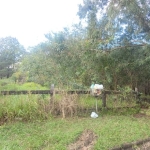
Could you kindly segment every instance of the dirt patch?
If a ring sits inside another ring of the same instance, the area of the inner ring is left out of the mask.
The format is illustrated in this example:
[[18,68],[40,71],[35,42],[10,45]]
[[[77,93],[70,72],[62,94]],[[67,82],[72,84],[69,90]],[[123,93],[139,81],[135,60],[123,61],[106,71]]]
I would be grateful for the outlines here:
[[4,124],[8,121],[6,117],[5,118],[4,116],[0,118],[0,126],[2,126]]
[[116,147],[109,150],[150,150],[150,138],[146,138],[148,139],[141,140],[134,142],[122,144],[122,146],[120,147]]
[[144,113],[140,113],[133,115],[133,117],[138,118],[150,118],[150,116],[149,116]]
[[68,150],[92,150],[93,147],[96,141],[97,137],[94,133],[93,131],[89,130],[85,130],[78,139],[75,143],[69,145],[67,149]]
[[135,149],[138,150],[150,150],[150,142],[147,142],[137,148]]

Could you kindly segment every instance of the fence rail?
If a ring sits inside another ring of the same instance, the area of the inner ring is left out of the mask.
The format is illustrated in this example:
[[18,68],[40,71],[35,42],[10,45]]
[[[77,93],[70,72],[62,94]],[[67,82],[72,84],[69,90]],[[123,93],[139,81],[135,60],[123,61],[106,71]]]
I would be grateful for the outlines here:
[[83,91],[73,91],[75,90],[67,91],[61,91],[47,90],[31,90],[29,91],[24,90],[20,91],[0,91],[0,94],[3,95],[19,95],[34,94],[51,94],[55,93],[56,94],[60,94],[64,92],[66,92],[68,94],[90,94],[90,91],[87,90]]
[[33,90],[29,91],[23,90],[21,91],[1,91],[0,94],[3,95],[20,95],[33,94],[49,94],[53,93],[49,90]]

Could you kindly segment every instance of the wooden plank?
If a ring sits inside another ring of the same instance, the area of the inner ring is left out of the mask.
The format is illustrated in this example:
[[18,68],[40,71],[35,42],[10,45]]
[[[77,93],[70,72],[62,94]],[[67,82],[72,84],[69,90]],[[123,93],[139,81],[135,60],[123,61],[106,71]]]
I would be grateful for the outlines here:
[[[107,94],[120,94],[125,93],[121,91],[108,90],[103,90],[102,93],[106,92],[104,93]],[[137,94],[137,92],[133,91],[129,92],[126,92],[128,95],[128,93],[131,94]]]
[[35,90],[27,91],[23,90],[21,91],[1,91],[0,94],[3,95],[20,95],[23,94],[21,95],[30,94],[50,94],[51,93],[50,90]]
[[[35,90],[27,91],[24,90],[20,91],[1,91],[0,94],[3,95],[19,95],[23,94],[21,95],[32,94],[52,94],[50,95],[54,94],[52,92],[54,91],[48,90]],[[55,91],[55,94],[67,93],[68,94],[90,94],[90,91]]]
[[90,94],[90,91],[69,91],[66,93],[71,94]]

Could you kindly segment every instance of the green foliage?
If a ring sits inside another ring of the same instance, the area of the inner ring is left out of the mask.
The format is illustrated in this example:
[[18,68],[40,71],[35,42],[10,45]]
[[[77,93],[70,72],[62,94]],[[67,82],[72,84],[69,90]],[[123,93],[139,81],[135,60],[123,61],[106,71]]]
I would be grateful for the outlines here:
[[28,73],[24,72],[24,73],[20,71],[16,71],[16,72],[12,74],[11,79],[16,83],[25,83],[26,82],[28,77]]
[[11,37],[7,37],[5,38],[1,38],[0,41],[0,76],[1,78],[5,77],[9,78],[12,74],[15,69],[16,66],[15,66],[17,62],[19,62],[21,57],[22,57],[25,52],[24,48],[20,44],[16,38]]
[[0,89],[1,91],[6,90],[45,90],[49,88],[44,87],[39,84],[32,82],[27,82],[22,84],[18,84],[16,83],[11,79],[1,79],[0,82]]
[[[104,84],[105,89],[117,90],[117,86],[122,87],[129,86],[132,90],[136,87],[146,94],[150,94],[149,88],[150,82],[150,69],[149,64],[150,60],[149,41],[149,4],[148,0],[140,0],[126,1],[122,0],[118,1],[107,1],[109,0],[98,1],[84,0],[82,5],[79,6],[78,14],[81,20],[81,23],[70,28],[65,28],[59,32],[46,34],[47,41],[36,46],[30,49],[30,51],[22,61],[19,69],[13,74],[12,78],[19,81],[23,80],[31,82],[35,82],[45,86],[49,86],[52,84],[59,88],[72,89],[82,89],[89,88],[92,82]],[[86,23],[86,27],[82,25],[82,21]]]
[[26,82],[28,83],[24,83],[21,87],[22,91],[23,89],[26,90],[24,89],[31,90],[45,90],[49,88],[47,88],[42,86],[36,83],[32,82]]

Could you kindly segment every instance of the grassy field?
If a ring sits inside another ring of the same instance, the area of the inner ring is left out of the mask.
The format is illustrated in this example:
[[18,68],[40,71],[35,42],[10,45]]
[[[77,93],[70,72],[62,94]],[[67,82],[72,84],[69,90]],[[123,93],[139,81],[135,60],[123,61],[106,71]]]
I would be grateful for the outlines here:
[[[124,101],[112,101],[111,99],[107,101],[109,107],[106,109],[100,109],[98,113],[99,117],[95,119],[90,117],[91,111],[95,111],[95,99],[91,97],[87,96],[81,96],[78,100],[79,105],[82,106],[83,110],[79,111],[77,115],[71,118],[69,117],[62,119],[62,114],[56,117],[49,114],[45,112],[45,116],[50,116],[46,118],[39,114],[44,114],[44,110],[41,110],[38,105],[38,99],[43,100],[43,104],[47,104],[48,97],[43,98],[39,95],[22,95],[18,96],[5,96],[1,97],[1,115],[5,112],[8,119],[7,122],[0,126],[0,149],[5,150],[66,150],[69,144],[76,141],[83,131],[87,129],[92,130],[98,137],[98,138],[94,147],[94,150],[106,150],[115,146],[118,146],[124,143],[144,139],[150,136],[150,120],[145,117],[141,118],[136,118],[132,116],[138,113],[141,111],[139,106],[132,102],[132,107],[129,107],[129,104]],[[101,108],[101,101],[98,101],[98,108]],[[146,112],[144,109],[142,113],[146,114],[147,109]],[[60,99],[60,96],[57,96],[57,99]],[[123,106],[120,108],[121,104]]]
[[[48,106],[50,106],[50,95],[35,95],[30,94],[24,95],[0,96],[0,103],[1,107],[0,112],[0,150],[66,150],[68,145],[76,141],[83,131],[88,129],[94,132],[98,138],[94,146],[94,150],[107,150],[125,143],[143,139],[150,137],[150,118],[149,120],[150,113],[150,109],[143,109],[136,103],[134,98],[130,99],[125,95],[119,96],[113,95],[107,96],[107,109],[103,109],[101,99],[98,100],[98,113],[99,117],[95,119],[90,117],[91,112],[96,110],[96,99],[92,97],[87,95],[83,95],[79,96],[75,95],[72,96],[63,94],[61,95],[56,95],[54,99],[54,103],[52,108]],[[69,115],[67,115],[65,119],[62,119],[62,108],[64,107],[71,108],[71,112],[76,109],[77,113],[70,118],[70,113],[68,110]],[[25,87],[29,89],[34,89],[35,85],[34,83],[29,83],[24,85],[21,89]],[[135,115],[140,113],[145,114],[140,117],[135,117]],[[54,115],[51,110],[55,111]],[[150,106],[147,103],[146,106]]]
[[90,118],[90,113],[88,117],[82,118],[77,118],[64,119],[58,118],[49,119],[44,121],[22,122],[15,122],[6,124],[0,127],[0,148],[1,150],[5,149],[10,150],[66,150],[68,144],[74,142],[85,129],[89,129],[94,131],[94,133],[99,137],[94,147],[95,150],[106,150],[115,146],[128,142],[135,141],[140,139],[144,139],[150,136],[150,120],[143,118],[135,118],[131,116],[121,116],[123,115],[118,116],[104,115],[102,117],[100,112],[99,117],[95,119]]

